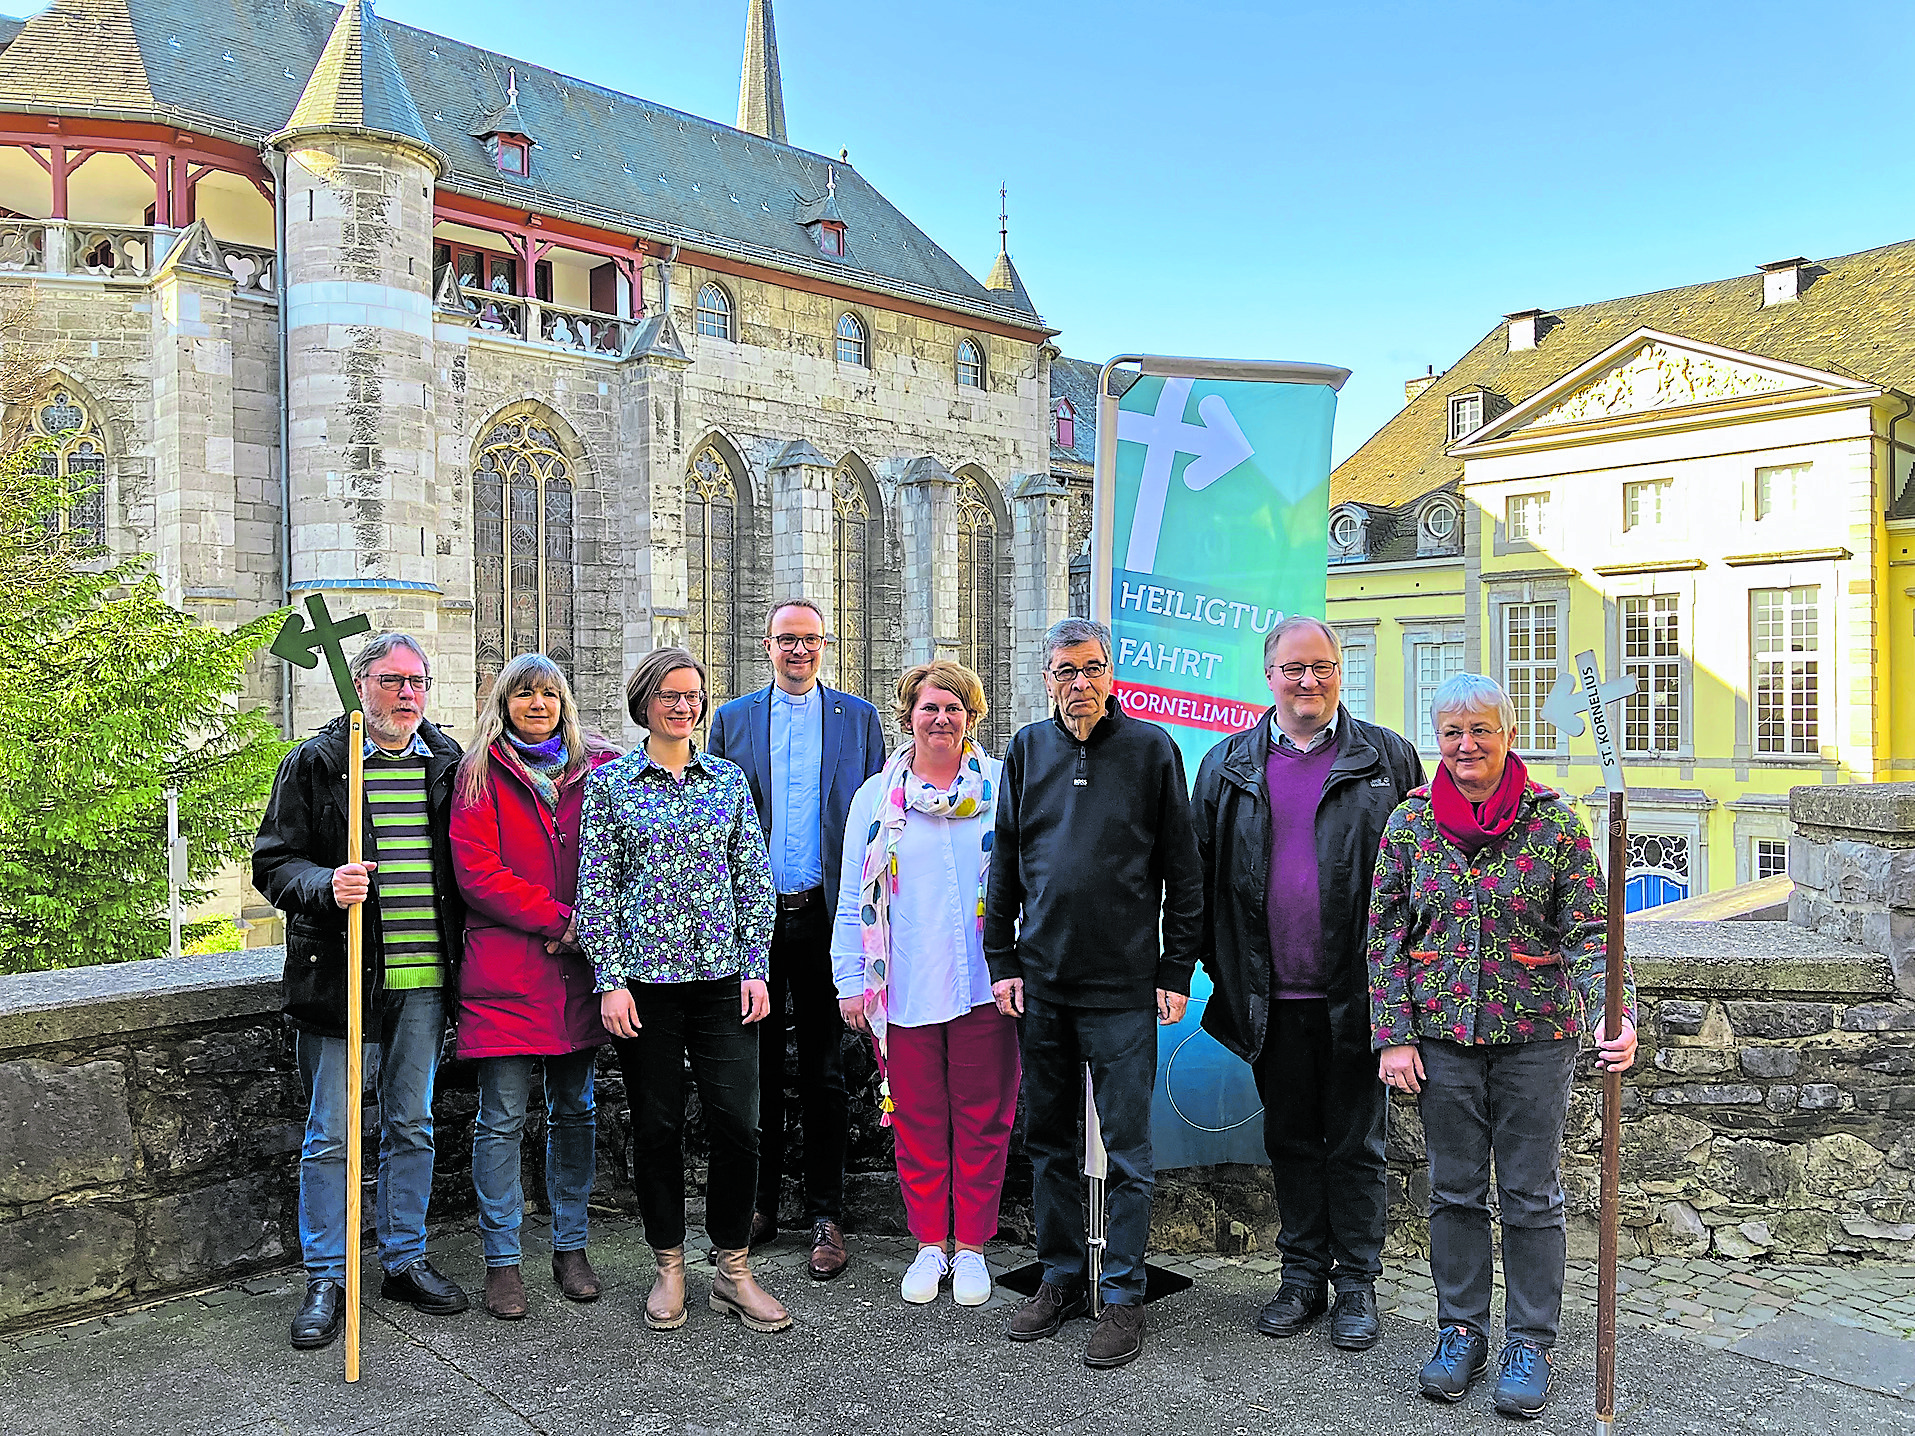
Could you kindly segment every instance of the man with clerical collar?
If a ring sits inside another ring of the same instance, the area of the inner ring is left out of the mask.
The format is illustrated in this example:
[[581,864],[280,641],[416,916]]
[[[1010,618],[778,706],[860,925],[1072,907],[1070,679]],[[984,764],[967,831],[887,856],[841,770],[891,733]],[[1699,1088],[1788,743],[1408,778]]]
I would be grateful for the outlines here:
[[756,1247],[776,1235],[786,1132],[786,1000],[799,1056],[798,1091],[803,1153],[802,1202],[811,1249],[809,1273],[826,1281],[842,1273],[847,1259],[841,1225],[849,1114],[841,1046],[847,1034],[839,1009],[829,950],[848,808],[856,790],[884,763],[885,747],[879,715],[870,702],[819,682],[828,645],[822,610],[810,598],[780,601],[769,614],[764,648],[774,673],[770,685],[720,706],[713,719],[708,750],[739,765],[746,775],[766,838],[779,902],[770,958],[770,1017],[761,1027],[759,1174],[750,1245]]

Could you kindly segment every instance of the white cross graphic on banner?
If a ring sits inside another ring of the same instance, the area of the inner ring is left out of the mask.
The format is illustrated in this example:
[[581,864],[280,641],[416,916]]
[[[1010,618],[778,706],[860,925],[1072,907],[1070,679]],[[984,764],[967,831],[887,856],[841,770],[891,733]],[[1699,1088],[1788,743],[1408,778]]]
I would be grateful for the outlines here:
[[1182,475],[1186,488],[1200,492],[1250,458],[1254,451],[1221,395],[1207,394],[1198,404],[1200,424],[1185,423],[1183,416],[1193,382],[1190,378],[1167,378],[1154,413],[1118,410],[1118,440],[1145,444],[1146,454],[1124,568],[1143,574],[1153,573],[1175,455],[1181,452],[1194,456]]

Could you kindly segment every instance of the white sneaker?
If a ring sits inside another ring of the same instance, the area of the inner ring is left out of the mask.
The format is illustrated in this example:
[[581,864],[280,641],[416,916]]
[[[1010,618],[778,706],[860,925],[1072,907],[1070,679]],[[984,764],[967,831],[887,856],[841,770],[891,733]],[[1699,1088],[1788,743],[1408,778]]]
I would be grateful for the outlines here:
[[936,1246],[926,1246],[921,1248],[916,1258],[902,1279],[901,1291],[902,1299],[911,1304],[928,1304],[935,1301],[943,1278],[949,1270],[944,1252]]
[[976,1252],[966,1250],[957,1252],[952,1267],[954,1300],[961,1306],[980,1306],[990,1299],[993,1289],[991,1274],[982,1255]]

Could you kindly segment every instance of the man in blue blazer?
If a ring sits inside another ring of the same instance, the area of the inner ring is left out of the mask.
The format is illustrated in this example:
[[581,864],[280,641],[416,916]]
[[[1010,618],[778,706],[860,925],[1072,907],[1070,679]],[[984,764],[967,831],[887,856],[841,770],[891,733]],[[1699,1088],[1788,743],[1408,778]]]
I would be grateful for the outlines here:
[[721,706],[713,718],[708,750],[743,767],[764,829],[778,895],[777,921],[770,957],[771,1020],[761,1025],[761,1095],[758,1192],[751,1233],[753,1247],[775,1235],[785,1147],[785,1001],[789,993],[798,1046],[804,1213],[811,1235],[810,1275],[821,1281],[839,1276],[847,1259],[840,1222],[849,1118],[842,1057],[843,1027],[832,972],[830,945],[849,803],[860,786],[883,766],[886,750],[879,716],[871,703],[818,682],[826,642],[822,611],[809,599],[795,598],[779,603],[769,615],[764,645],[775,675],[772,684]]

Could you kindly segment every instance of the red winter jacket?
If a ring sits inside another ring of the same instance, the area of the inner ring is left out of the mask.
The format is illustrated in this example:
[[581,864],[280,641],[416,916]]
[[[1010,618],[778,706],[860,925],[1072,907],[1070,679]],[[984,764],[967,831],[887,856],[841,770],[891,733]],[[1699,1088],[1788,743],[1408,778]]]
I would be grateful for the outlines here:
[[[470,806],[454,800],[450,823],[453,866],[467,905],[464,960],[460,971],[456,1055],[464,1060],[496,1056],[560,1055],[606,1043],[591,962],[579,953],[547,954],[544,942],[562,937],[571,919],[579,865],[578,845],[585,772],[562,789],[557,815],[544,807],[503,741],[493,744],[483,794]],[[594,748],[591,767],[615,759],[616,750]]]

